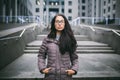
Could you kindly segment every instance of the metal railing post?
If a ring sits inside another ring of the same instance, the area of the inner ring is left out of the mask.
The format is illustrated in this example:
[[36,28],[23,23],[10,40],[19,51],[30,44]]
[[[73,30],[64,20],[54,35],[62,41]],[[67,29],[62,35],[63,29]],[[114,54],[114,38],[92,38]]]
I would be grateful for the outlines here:
[[106,22],[106,25],[108,25],[108,18],[105,18]]
[[92,19],[92,24],[94,24],[94,16]]
[[8,25],[8,16],[6,16],[6,22]]

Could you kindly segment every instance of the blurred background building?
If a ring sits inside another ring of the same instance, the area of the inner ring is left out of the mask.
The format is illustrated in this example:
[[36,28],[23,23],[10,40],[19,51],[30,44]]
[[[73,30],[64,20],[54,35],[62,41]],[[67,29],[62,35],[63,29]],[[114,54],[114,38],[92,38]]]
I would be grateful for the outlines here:
[[33,6],[30,0],[0,0],[0,22],[7,22],[5,23],[12,22],[18,22],[20,19],[21,21],[25,19],[24,18],[23,16],[33,16],[32,10]]
[[106,21],[108,21],[107,24],[115,24],[115,23],[119,24],[120,20],[119,17],[120,19],[119,13],[120,15],[119,5],[120,1],[118,0],[0,0],[0,22],[7,22],[5,23],[12,22],[39,22],[48,25],[55,14],[60,13],[64,14],[70,22],[76,19],[80,19],[78,21],[79,23],[94,24],[99,24],[106,23]]

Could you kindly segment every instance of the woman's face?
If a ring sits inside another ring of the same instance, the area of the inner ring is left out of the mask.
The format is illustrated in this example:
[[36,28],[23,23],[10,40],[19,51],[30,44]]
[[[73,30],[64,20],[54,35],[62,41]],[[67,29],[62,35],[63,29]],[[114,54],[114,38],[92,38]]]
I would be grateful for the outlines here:
[[57,16],[55,20],[55,29],[58,31],[62,31],[63,30],[65,26],[65,22],[63,17],[61,16]]

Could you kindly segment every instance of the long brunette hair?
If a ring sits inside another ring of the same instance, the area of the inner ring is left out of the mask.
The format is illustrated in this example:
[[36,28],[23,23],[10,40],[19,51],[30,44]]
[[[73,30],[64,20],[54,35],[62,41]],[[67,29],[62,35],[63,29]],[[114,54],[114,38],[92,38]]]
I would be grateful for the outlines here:
[[56,39],[54,38],[56,38],[56,34],[57,30],[55,28],[55,20],[57,16],[62,16],[63,17],[65,22],[65,26],[61,33],[61,35],[59,41],[60,42],[59,45],[59,49],[62,54],[64,54],[66,52],[72,53],[71,54],[75,52],[76,48],[76,45],[77,43],[73,33],[70,25],[67,19],[64,15],[60,14],[58,14],[52,19],[51,24],[51,30],[49,34],[48,33],[48,38]]

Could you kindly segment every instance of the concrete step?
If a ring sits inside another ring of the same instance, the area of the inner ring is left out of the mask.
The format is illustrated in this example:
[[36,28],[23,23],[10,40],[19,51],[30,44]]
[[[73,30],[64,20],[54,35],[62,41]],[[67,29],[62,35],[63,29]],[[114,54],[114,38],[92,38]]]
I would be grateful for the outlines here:
[[42,43],[42,41],[36,40],[35,41],[28,43],[26,47],[40,47]]
[[42,40],[46,37],[48,36],[46,35],[37,35],[36,41],[37,40]]
[[[115,53],[115,51],[113,50],[76,50],[77,53]],[[39,50],[24,50],[24,53],[39,53]]]
[[[99,53],[103,53],[105,54],[108,53],[106,54],[111,53],[115,53],[115,51],[111,49],[113,48],[110,47],[106,44],[92,41],[77,41],[78,47],[77,46],[77,51],[75,51],[79,54],[80,53],[81,54],[88,53],[89,54],[94,53],[98,54]],[[24,53],[28,53],[33,54],[31,53],[38,54],[39,53],[39,49],[42,43],[42,41],[37,40],[35,41],[34,41],[28,44],[27,45],[24,51]]]
[[77,50],[77,53],[115,53],[115,51],[113,50]]
[[82,45],[78,45],[78,47],[108,47],[108,45],[107,44],[103,45],[102,44],[100,45],[94,45],[96,44],[91,45],[87,45],[81,44]]
[[[110,47],[100,47],[102,46],[98,47],[90,47],[92,46],[86,47],[87,46],[82,47],[78,46],[77,49],[78,50],[112,50],[112,48]],[[40,49],[40,46],[32,45],[31,47],[31,44],[29,48],[28,46],[24,49],[27,50],[36,50]]]
[[[75,35],[76,40],[79,41],[89,41],[90,40],[87,36],[83,35]],[[37,39],[35,40],[42,40],[48,35],[37,35]]]
[[78,47],[108,47],[110,45],[106,44],[93,41],[77,41]]
[[39,50],[24,50],[24,53],[39,53]]
[[89,52],[84,53],[86,52],[80,53],[82,52],[77,52],[77,54],[116,54],[114,53],[104,53],[102,52],[103,53],[96,52],[98,53],[92,52],[87,53]]
[[[77,41],[78,47],[108,47],[110,45],[106,44],[97,42],[91,41]],[[40,47],[40,46],[42,43],[42,41],[36,40],[35,41],[28,43],[27,46],[32,47]]]
[[79,50],[111,50],[113,48],[109,47],[80,47],[80,46],[76,48]]
[[[79,65],[80,65],[79,67],[78,74],[73,76],[73,80],[120,80],[120,55],[116,54],[78,54]],[[37,66],[37,54],[24,54],[18,58],[14,61],[8,65],[0,71],[0,80],[43,80],[43,76],[45,75],[41,74],[40,73]]]
[[[113,48],[109,47],[96,47],[98,46],[94,47],[85,47],[87,46],[83,47],[80,47],[80,44],[77,48],[77,50],[111,50]],[[40,49],[40,46],[32,45],[33,46],[29,45],[26,45],[28,46],[24,49],[27,50],[36,50]]]
[[35,47],[26,47],[25,50],[39,50],[40,48],[41,47],[37,47],[33,46]]
[[76,40],[79,41],[90,41],[90,40],[87,36],[83,35],[75,35]]

